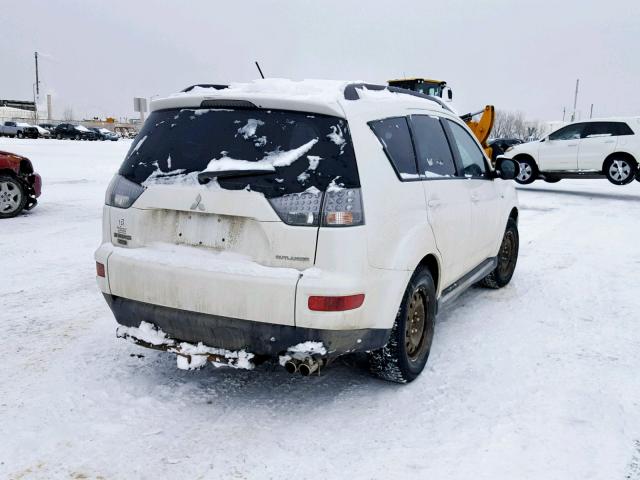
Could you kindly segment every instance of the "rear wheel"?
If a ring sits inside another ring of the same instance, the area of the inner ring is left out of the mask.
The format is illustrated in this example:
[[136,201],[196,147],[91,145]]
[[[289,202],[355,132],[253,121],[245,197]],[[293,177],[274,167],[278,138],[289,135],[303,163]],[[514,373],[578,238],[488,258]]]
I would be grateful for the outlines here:
[[492,272],[479,282],[479,285],[494,289],[501,288],[509,283],[514,273],[517,261],[519,248],[519,235],[516,221],[512,218],[509,218],[498,255],[498,262],[496,267]]
[[76,134],[74,138],[76,140],[80,140],[81,138],[82,137],[78,134]]
[[519,170],[518,174],[515,179],[516,182],[520,184],[529,184],[536,180],[538,174],[538,170],[536,165],[534,161],[530,159],[517,159],[519,166]]
[[23,134],[20,130],[17,134],[17,137],[21,139],[22,138],[25,136]]
[[20,213],[24,208],[27,201],[27,196],[21,183],[14,177],[4,175],[0,175],[0,218],[9,218],[14,217]]
[[635,175],[638,169],[637,163],[629,158],[624,157],[622,158],[613,158],[606,161],[604,165],[604,172],[608,180],[615,185],[625,185],[633,181]]
[[384,347],[369,354],[370,369],[373,374],[385,380],[400,383],[407,383],[413,381],[421,373],[425,366],[429,355],[434,334],[436,311],[436,297],[434,281],[429,271],[423,268],[415,273],[408,285],[394,323],[388,342]]

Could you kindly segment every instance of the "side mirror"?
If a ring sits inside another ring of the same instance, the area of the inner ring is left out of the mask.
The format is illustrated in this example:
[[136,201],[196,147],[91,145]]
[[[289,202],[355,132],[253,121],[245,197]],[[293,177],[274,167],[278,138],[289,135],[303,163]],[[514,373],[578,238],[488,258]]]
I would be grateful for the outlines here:
[[516,178],[519,168],[519,164],[515,160],[507,158],[498,158],[496,162],[496,173],[498,177],[504,180],[512,180]]

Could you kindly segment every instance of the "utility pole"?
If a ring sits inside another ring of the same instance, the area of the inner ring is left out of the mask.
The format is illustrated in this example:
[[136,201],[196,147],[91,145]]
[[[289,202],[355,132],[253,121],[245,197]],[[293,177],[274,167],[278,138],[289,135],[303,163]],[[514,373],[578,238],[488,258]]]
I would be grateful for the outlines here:
[[39,97],[39,80],[38,61],[38,52],[36,52],[34,53],[35,59],[35,71],[36,83],[35,81],[36,89],[36,93]]
[[566,107],[563,107],[563,115],[562,119],[563,123],[565,121],[566,111]]
[[589,116],[590,120],[593,116],[593,108],[594,104],[592,102],[590,109],[590,118]]
[[39,95],[39,83],[40,83],[39,79],[38,58],[38,51],[34,52],[35,62],[35,83],[33,86],[34,94],[33,92],[34,100],[34,119],[37,124],[38,118],[38,108],[37,104]]
[[577,102],[579,87],[579,79],[576,80],[576,85],[574,97],[574,102],[573,111],[571,117],[571,122],[575,121],[576,114]]

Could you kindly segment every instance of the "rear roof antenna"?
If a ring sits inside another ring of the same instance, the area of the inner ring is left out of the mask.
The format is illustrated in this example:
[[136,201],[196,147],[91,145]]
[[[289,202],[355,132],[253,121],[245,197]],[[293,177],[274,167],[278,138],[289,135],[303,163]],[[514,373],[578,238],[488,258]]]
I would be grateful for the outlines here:
[[262,71],[258,62],[259,61],[255,61],[255,64],[260,74],[262,79],[265,79],[264,75]]

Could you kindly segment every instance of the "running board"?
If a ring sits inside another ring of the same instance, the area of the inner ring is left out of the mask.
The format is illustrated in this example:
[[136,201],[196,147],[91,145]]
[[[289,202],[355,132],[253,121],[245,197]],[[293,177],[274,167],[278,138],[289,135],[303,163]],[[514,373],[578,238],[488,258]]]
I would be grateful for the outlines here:
[[438,303],[438,310],[447,306],[460,296],[467,289],[485,277],[495,269],[498,261],[496,256],[485,260],[471,271],[455,282],[444,289]]

